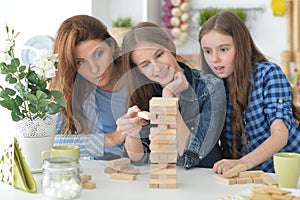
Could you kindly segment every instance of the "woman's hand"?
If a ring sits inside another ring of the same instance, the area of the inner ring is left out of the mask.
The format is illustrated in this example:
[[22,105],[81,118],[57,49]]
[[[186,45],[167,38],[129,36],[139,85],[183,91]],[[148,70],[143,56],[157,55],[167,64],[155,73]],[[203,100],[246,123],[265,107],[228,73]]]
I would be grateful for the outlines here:
[[177,72],[174,76],[174,77],[173,81],[168,84],[163,88],[162,95],[164,97],[178,97],[182,91],[186,90],[187,89],[189,84],[183,72]]
[[129,108],[126,114],[120,117],[116,122],[117,126],[117,130],[120,130],[122,134],[126,135],[127,136],[135,137],[139,138],[139,133],[143,125],[146,125],[147,123],[146,121],[138,117],[137,114],[140,110],[137,106],[133,106]]

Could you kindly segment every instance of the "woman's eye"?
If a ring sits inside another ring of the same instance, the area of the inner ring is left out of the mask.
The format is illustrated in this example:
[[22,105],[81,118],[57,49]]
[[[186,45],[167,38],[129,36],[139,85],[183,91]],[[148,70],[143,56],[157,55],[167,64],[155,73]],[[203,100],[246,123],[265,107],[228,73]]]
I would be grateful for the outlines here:
[[157,58],[161,57],[164,53],[164,51],[159,51],[161,52],[158,52],[156,56],[157,56]]
[[95,57],[98,58],[96,57],[101,57],[103,53],[102,51],[96,51],[94,54]]
[[144,68],[150,65],[148,64],[150,63],[144,63],[140,65],[139,64],[140,68]]
[[81,66],[86,64],[88,62],[84,60],[78,60],[77,59],[76,64]]

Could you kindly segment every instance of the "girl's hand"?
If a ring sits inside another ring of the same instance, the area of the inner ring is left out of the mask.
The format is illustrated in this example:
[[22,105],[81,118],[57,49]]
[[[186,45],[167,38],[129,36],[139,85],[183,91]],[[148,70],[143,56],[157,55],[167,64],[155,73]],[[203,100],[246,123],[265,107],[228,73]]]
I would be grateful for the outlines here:
[[174,77],[173,81],[168,84],[163,88],[162,95],[164,97],[178,97],[182,91],[186,90],[188,88],[189,84],[183,72],[177,72],[174,76]]
[[117,126],[117,130],[120,130],[122,134],[127,135],[125,136],[138,137],[139,139],[139,133],[143,125],[146,125],[147,123],[146,121],[138,117],[137,114],[140,110],[137,106],[133,106],[129,108],[126,114],[120,117],[116,122]]
[[240,164],[246,164],[243,160],[239,159],[223,159],[219,161],[214,164],[213,169],[214,172],[220,174],[222,174],[228,170]]

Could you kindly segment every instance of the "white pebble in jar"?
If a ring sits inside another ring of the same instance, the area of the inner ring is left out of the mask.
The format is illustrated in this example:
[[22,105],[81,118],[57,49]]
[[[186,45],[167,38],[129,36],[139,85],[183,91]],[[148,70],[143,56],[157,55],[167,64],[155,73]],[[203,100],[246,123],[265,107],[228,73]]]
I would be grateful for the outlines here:
[[79,166],[78,159],[63,157],[58,157],[56,158],[49,158],[44,160],[43,167],[42,187],[44,195],[48,197],[48,199],[65,200],[69,200],[74,199],[80,195],[82,188],[81,181],[79,173]]

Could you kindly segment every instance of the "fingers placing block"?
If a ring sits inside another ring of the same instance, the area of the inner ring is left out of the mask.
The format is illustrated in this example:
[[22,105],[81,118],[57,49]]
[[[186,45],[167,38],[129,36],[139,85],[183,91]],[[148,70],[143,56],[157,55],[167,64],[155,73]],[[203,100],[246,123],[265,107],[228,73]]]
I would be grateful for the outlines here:
[[240,172],[245,171],[246,171],[247,168],[245,164],[240,164],[230,169],[223,173],[223,176],[227,178],[230,178],[238,175]]
[[138,117],[142,118],[146,120],[150,120],[150,112],[146,111],[142,111],[138,112]]

